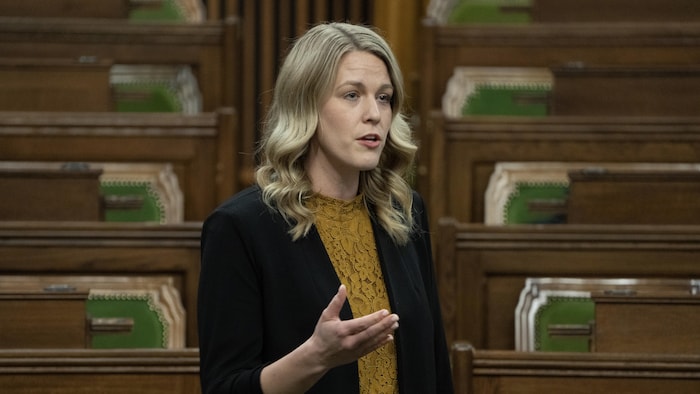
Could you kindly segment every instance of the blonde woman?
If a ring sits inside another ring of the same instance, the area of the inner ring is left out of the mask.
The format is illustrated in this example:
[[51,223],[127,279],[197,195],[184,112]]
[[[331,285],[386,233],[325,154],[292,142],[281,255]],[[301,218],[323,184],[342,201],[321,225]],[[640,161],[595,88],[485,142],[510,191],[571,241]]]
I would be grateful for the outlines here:
[[256,185],[237,194],[217,208],[205,222],[202,234],[202,261],[198,299],[198,318],[203,393],[452,393],[450,369],[436,288],[425,207],[405,179],[417,150],[402,111],[404,96],[403,80],[397,62],[385,40],[370,27],[341,23],[327,23],[313,27],[296,41],[280,69],[259,150],[260,164],[256,172]]

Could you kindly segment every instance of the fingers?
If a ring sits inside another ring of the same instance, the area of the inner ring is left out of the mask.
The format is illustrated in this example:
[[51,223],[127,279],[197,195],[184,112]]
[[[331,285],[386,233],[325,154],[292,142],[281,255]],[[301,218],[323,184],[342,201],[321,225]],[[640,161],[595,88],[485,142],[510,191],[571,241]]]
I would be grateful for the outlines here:
[[340,312],[345,301],[347,297],[347,291],[345,285],[341,284],[335,296],[331,300],[326,308],[323,312],[323,317],[326,319],[339,319]]

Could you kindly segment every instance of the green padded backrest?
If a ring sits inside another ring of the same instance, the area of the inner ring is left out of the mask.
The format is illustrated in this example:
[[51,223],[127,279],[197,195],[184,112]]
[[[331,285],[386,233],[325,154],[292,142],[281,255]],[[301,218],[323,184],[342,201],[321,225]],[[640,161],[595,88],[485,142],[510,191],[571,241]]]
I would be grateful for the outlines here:
[[547,329],[550,325],[557,324],[577,324],[584,325],[588,324],[595,319],[595,304],[590,298],[584,297],[575,297],[549,296],[546,303],[536,311],[534,328],[535,332],[535,349],[539,351],[559,351],[582,352],[589,352],[589,338],[585,337],[551,337],[548,333]]
[[496,23],[509,24],[523,24],[531,22],[531,17],[529,13],[523,12],[504,11],[503,7],[527,7],[531,5],[532,0],[461,0],[453,8],[448,17],[448,23],[455,24],[485,23],[492,24]]
[[185,17],[177,4],[175,0],[163,0],[159,6],[155,7],[156,6],[139,7],[132,10],[129,15],[129,19],[136,21],[146,21],[150,22],[165,21],[181,21],[185,20]]
[[487,86],[482,85],[477,87],[475,92],[467,98],[462,109],[462,115],[500,115],[523,116],[547,116],[549,111],[546,101],[521,102],[515,97],[519,95],[545,97],[552,90],[548,87],[530,86]]
[[121,318],[128,317],[133,319],[134,323],[133,329],[130,333],[97,335],[92,335],[92,347],[104,349],[109,348],[167,348],[168,323],[153,301],[153,295],[146,293],[136,294],[125,292],[121,294],[90,294],[86,306],[88,316],[95,318]]
[[569,188],[568,184],[560,183],[543,183],[517,182],[513,192],[509,196],[504,208],[504,216],[505,224],[541,224],[562,223],[566,223],[566,217],[560,214],[544,212],[534,212],[530,210],[529,203],[534,200],[566,200],[568,194]]
[[105,221],[112,222],[155,222],[162,223],[165,219],[165,208],[163,203],[151,183],[146,181],[110,181],[102,180],[100,183],[100,188],[102,195],[126,196],[140,196],[143,200],[143,205],[137,209],[105,209]]
[[169,86],[155,82],[144,82],[137,84],[114,84],[113,87],[116,97],[116,110],[119,112],[181,112],[182,106],[175,93],[171,90]]

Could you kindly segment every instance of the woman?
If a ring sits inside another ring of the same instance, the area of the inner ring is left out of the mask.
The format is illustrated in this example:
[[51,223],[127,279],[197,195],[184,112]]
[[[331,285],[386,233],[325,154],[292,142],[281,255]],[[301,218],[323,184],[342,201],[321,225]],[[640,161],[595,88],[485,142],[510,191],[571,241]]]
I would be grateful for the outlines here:
[[256,171],[256,183],[218,207],[206,220],[202,234],[202,261],[198,299],[198,317],[203,393],[452,393],[450,368],[434,278],[427,217],[422,200],[404,180],[417,150],[401,110],[404,98],[403,81],[396,61],[386,42],[370,28],[342,23],[316,25],[296,41],[280,70],[259,151],[261,163]]

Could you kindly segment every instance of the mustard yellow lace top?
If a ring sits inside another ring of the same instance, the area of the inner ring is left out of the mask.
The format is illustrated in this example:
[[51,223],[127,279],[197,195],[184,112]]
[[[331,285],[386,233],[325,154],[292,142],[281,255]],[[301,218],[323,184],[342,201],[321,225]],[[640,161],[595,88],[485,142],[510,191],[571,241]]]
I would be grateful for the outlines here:
[[[342,283],[346,285],[349,304],[355,317],[363,316],[381,309],[390,310],[388,296],[379,261],[368,211],[360,195],[351,201],[339,200],[315,194],[308,206],[316,212],[316,226],[329,256]],[[391,342],[358,360],[360,393],[382,394],[387,393],[391,394],[398,393],[396,351],[395,344]]]

